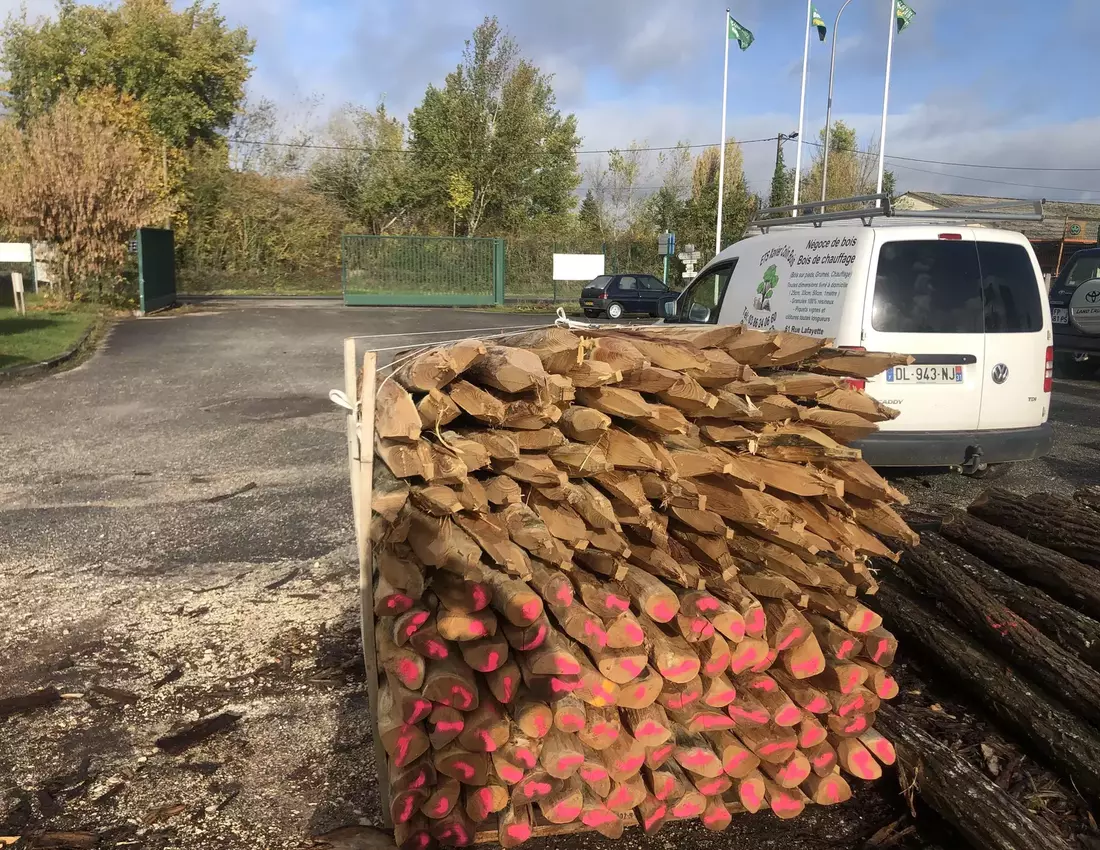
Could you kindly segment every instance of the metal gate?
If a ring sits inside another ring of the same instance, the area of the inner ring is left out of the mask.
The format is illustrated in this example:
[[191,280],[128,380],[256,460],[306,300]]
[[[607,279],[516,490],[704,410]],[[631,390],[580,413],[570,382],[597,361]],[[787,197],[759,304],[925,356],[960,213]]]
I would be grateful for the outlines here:
[[505,242],[499,238],[348,235],[342,237],[342,272],[344,303],[348,306],[382,305],[389,306],[486,306],[504,304]]
[[176,283],[174,241],[173,230],[165,229],[141,228],[137,233],[137,249],[139,276],[140,310],[144,314],[172,306],[176,303]]

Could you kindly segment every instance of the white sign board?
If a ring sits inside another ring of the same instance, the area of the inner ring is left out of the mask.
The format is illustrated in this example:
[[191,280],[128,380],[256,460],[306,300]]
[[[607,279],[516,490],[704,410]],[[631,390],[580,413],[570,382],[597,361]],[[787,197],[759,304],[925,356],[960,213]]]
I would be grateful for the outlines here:
[[0,243],[0,263],[25,263],[29,264],[33,262],[32,246],[28,243]]
[[791,234],[790,241],[763,250],[748,286],[731,287],[727,297],[729,305],[723,308],[723,320],[766,331],[785,331],[818,337],[835,337],[860,243],[855,236],[826,238],[814,236],[808,237]]
[[588,281],[605,274],[605,258],[603,254],[562,254],[554,253],[553,258],[553,281]]

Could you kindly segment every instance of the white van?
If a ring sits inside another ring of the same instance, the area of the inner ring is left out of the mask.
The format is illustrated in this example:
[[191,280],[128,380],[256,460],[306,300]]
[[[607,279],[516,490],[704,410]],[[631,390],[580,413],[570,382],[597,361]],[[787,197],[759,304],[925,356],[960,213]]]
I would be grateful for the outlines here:
[[740,324],[763,330],[789,331],[834,339],[837,347],[912,354],[916,361],[865,382],[868,394],[902,413],[860,445],[868,462],[880,467],[951,467],[979,475],[995,464],[1038,458],[1050,451],[1053,433],[1048,422],[1053,368],[1052,327],[1044,282],[1033,249],[1021,233],[973,225],[974,220],[1034,219],[1034,215],[950,212],[957,220],[944,222],[944,212],[914,214],[892,209],[887,198],[884,208],[753,222],[761,232],[726,248],[702,270],[676,301],[662,307],[665,322]]

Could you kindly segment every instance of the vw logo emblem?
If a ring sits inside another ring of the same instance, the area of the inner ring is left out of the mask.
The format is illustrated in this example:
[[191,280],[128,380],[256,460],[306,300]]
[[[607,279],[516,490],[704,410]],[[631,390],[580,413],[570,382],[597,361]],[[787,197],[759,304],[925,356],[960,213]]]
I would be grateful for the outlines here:
[[1005,383],[1009,374],[1009,370],[1006,364],[1000,363],[995,366],[992,371],[992,378],[995,383],[999,385]]

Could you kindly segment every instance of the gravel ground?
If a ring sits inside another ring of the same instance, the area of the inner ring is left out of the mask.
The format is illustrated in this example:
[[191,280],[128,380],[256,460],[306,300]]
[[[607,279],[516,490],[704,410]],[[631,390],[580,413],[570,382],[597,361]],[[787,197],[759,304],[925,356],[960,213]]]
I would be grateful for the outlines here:
[[[65,840],[108,847],[173,848],[294,848],[326,833],[334,847],[366,847],[356,825],[378,821],[378,801],[358,637],[357,596],[343,416],[327,399],[328,389],[342,386],[341,338],[348,335],[532,325],[541,318],[444,310],[378,309],[354,311],[319,303],[302,309],[233,308],[118,324],[97,354],[75,370],[0,391],[0,695],[0,699],[54,686],[64,697],[47,707],[0,720],[0,838],[63,831],[89,833]],[[736,818],[730,832],[713,837],[694,824],[673,825],[652,839],[634,836],[619,847],[669,848],[685,839],[704,848],[753,847],[855,848],[905,814],[905,803],[889,782],[860,789],[852,804],[814,812],[780,827],[771,815]],[[1100,478],[1100,428],[1096,409],[1100,385],[1059,380],[1053,413],[1058,441],[1054,457],[1015,468],[999,483],[1023,491],[1068,491]],[[918,502],[967,502],[987,484],[948,474],[901,474],[897,482]],[[173,753],[156,744],[161,737],[217,714],[228,728]],[[938,847],[935,820],[924,818],[920,830],[892,847]],[[578,848],[603,843],[597,836],[541,839],[542,847]],[[402,343],[379,338],[375,348]]]

